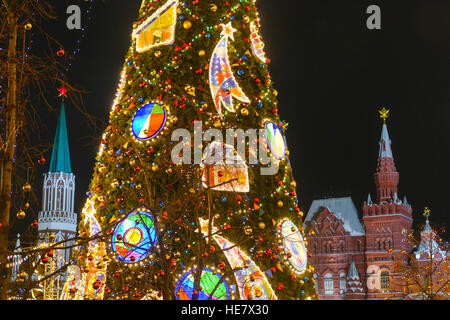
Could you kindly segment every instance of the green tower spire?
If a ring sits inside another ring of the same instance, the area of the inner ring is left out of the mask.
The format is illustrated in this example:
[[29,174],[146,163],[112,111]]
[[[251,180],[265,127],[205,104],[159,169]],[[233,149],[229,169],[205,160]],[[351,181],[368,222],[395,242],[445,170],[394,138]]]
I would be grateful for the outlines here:
[[54,141],[51,161],[50,168],[49,172],[58,172],[71,173],[71,168],[69,148],[66,121],[64,101],[63,101],[61,106],[61,110],[58,122]]

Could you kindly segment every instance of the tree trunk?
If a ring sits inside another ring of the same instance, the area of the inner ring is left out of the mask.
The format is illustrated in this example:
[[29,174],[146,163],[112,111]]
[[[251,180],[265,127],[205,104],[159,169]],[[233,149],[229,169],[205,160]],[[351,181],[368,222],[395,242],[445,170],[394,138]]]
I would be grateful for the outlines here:
[[8,238],[10,219],[12,182],[13,164],[14,153],[15,149],[17,128],[16,124],[17,104],[17,63],[16,50],[18,31],[17,18],[9,12],[8,17],[9,33],[8,56],[8,85],[6,101],[6,116],[5,147],[0,156],[1,163],[0,166],[0,260],[0,300],[7,300],[8,276],[8,270],[6,266],[8,251]]

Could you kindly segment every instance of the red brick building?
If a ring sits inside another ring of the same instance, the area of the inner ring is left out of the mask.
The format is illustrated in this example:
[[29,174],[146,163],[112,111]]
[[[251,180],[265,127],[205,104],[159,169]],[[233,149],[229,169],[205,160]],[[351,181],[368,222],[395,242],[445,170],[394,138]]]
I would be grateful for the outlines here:
[[316,288],[321,299],[403,299],[407,294],[402,275],[397,269],[398,261],[402,250],[412,250],[407,243],[407,238],[412,226],[412,209],[406,200],[405,196],[402,202],[398,196],[399,174],[396,169],[386,123],[383,123],[377,169],[374,178],[377,192],[376,201],[373,202],[370,193],[362,208],[362,221],[359,217],[358,212],[351,198],[340,198],[316,200],[312,203],[311,207],[305,219],[305,226],[309,251],[312,255],[310,261],[315,269]]

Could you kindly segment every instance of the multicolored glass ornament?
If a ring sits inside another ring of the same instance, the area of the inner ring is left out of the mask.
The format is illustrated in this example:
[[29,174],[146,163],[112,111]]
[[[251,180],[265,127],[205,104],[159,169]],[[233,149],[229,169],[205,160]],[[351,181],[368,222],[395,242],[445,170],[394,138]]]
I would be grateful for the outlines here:
[[146,258],[149,254],[156,241],[156,233],[153,219],[149,212],[142,210],[137,210],[130,213],[115,226],[112,237],[112,250],[118,254],[118,259],[127,263],[136,263]]
[[274,156],[280,160],[284,158],[286,154],[286,142],[281,129],[272,121],[267,121],[265,125],[268,143],[271,151]]
[[150,139],[154,137],[163,129],[167,119],[167,111],[160,103],[152,102],[145,105],[138,110],[135,115],[132,121],[132,131],[135,137],[140,140],[146,140]]
[[284,220],[281,224],[281,228],[280,232],[284,250],[287,255],[290,265],[298,272],[302,272],[306,270],[307,264],[307,252],[305,244],[302,236],[298,228],[292,221],[288,220]]
[[[220,273],[215,273],[210,269],[206,268],[202,270],[202,274],[200,282],[200,289],[198,291],[198,300],[230,300],[231,296],[231,292],[229,286]],[[184,274],[178,281],[175,291],[177,300],[192,300],[194,293],[194,280],[195,274],[191,271]]]

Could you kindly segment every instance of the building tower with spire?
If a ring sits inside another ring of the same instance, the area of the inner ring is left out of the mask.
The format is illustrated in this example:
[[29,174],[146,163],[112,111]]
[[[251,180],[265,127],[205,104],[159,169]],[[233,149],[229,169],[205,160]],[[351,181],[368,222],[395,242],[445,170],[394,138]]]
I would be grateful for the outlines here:
[[[38,221],[39,243],[57,243],[72,238],[76,235],[77,225],[77,215],[74,211],[75,177],[71,170],[71,166],[67,131],[64,99],[62,103],[53,146],[52,155],[49,172],[44,175],[42,202],[42,211],[39,212]],[[61,260],[59,263],[68,262],[71,256],[71,249],[65,249],[59,250],[58,255]],[[71,243],[64,243],[63,246],[67,246]]]
[[401,299],[405,295],[403,283],[401,276],[396,270],[396,262],[394,256],[401,257],[401,251],[410,249],[407,243],[408,235],[411,231],[413,219],[411,206],[406,201],[406,196],[403,202],[399,200],[398,193],[399,174],[395,166],[391,143],[386,122],[390,112],[384,108],[380,113],[383,123],[377,169],[374,178],[377,192],[376,203],[372,202],[370,194],[367,201],[363,207],[363,217],[366,233],[366,250],[365,254],[367,267],[366,274],[368,299]]
[[411,248],[408,240],[412,225],[412,209],[406,200],[406,196],[402,202],[398,196],[399,175],[395,166],[391,143],[386,122],[389,111],[385,109],[379,111],[384,122],[381,136],[377,170],[374,177],[377,193],[375,198],[369,193],[367,201],[363,205],[363,220],[361,224],[360,217],[351,197],[333,198],[314,200],[304,220],[308,249],[312,255],[309,261],[315,269],[314,277],[316,282],[316,286],[320,299],[366,299],[370,300],[383,299],[401,299],[406,296],[406,288],[398,267],[399,259],[403,259],[402,250],[410,252]]

